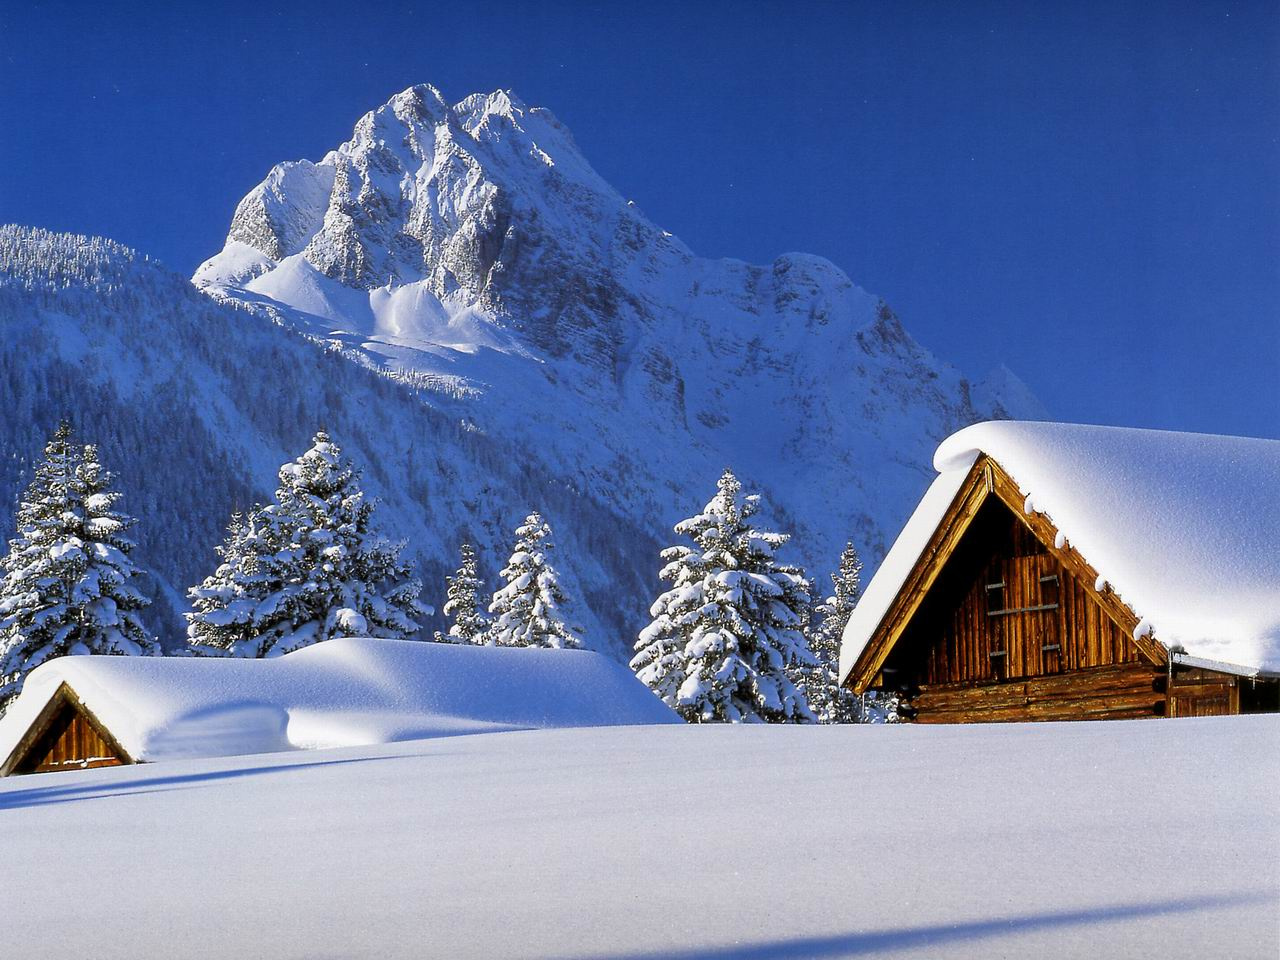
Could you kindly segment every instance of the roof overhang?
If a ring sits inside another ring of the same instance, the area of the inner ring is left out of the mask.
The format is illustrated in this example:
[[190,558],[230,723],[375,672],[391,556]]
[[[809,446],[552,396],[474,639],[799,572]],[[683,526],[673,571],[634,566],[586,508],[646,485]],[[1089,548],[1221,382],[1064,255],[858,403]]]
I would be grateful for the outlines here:
[[1169,659],[1175,664],[1188,667],[1204,669],[1220,673],[1229,674],[1245,678],[1271,679],[1280,677],[1280,672],[1259,669],[1207,658],[1193,656],[1174,650],[1169,655]]

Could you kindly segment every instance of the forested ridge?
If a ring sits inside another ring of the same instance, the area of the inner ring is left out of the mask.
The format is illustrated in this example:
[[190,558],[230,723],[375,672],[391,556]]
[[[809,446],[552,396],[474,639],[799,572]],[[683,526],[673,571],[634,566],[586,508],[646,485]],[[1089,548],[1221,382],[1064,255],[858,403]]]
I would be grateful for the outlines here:
[[[168,648],[181,641],[185,589],[211,571],[230,513],[270,497],[279,465],[306,449],[316,429],[329,429],[361,466],[389,531],[409,541],[408,555],[430,598],[440,594],[460,542],[470,539],[478,548],[480,569],[491,579],[506,560],[510,531],[534,505],[553,521],[575,568],[564,573],[570,590],[581,598],[586,625],[600,648],[624,656],[656,582],[651,560],[661,546],[654,536],[549,473],[533,452],[484,434],[462,419],[432,406],[430,393],[352,362],[332,349],[246,309],[213,300],[158,263],[112,241],[20,227],[0,227],[0,328],[0,504],[0,537],[13,535],[13,506],[44,444],[62,418],[98,447],[104,464],[119,477],[124,509],[141,520],[133,531],[137,562],[159,580],[149,619]],[[426,628],[440,627],[439,614]]]

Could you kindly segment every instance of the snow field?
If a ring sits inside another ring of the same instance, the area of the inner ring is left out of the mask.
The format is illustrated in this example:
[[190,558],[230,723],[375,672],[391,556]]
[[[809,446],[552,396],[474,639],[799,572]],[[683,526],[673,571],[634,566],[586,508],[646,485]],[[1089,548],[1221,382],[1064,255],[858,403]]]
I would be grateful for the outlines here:
[[[1153,722],[927,727],[661,726],[513,732],[316,752],[198,761],[9,779],[0,783],[0,843],[5,851],[0,900],[11,917],[6,948],[12,957],[476,958],[1151,957],[1274,957],[1280,944],[1280,833],[1275,816],[1280,774],[1280,718],[1266,716]],[[72,891],[118,891],[105,924],[102,898]]]

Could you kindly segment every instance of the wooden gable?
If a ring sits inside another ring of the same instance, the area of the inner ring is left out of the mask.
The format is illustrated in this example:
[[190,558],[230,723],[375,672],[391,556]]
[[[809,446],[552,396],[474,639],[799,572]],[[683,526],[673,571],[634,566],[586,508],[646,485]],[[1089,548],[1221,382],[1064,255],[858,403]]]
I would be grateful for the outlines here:
[[1043,514],[1025,512],[1025,496],[998,463],[984,455],[976,461],[915,565],[845,680],[858,693],[872,688],[906,691],[918,720],[935,722],[1147,716],[1238,711],[1238,682],[1232,678],[1179,691],[1180,700],[1169,695],[1168,679],[1173,675],[1165,648],[1151,637],[1133,638],[1138,618],[1105,584],[1099,584],[1097,572],[1058,532]]
[[1090,596],[1076,573],[1068,569],[998,498],[990,498],[984,503],[885,663],[910,672],[919,685],[996,682],[1059,674],[1070,671],[1140,662],[1145,659],[1131,635]]
[[0,767],[0,776],[102,767],[133,763],[132,759],[115,738],[84,704],[67,683],[63,681],[19,742]]
[[[1098,572],[1068,543],[1058,541],[1058,531],[1043,514],[1024,512],[1025,496],[998,463],[984,455],[976,461],[914,567],[856,661],[846,681],[857,693],[882,684],[885,662],[926,605],[936,605],[934,589],[946,575],[941,587],[950,595],[955,591],[955,570],[960,567],[963,576],[974,573],[966,588],[983,592],[980,604],[984,618],[987,611],[986,585],[1005,581],[1004,609],[1020,610],[1041,604],[1030,601],[1046,596],[1038,578],[1058,574],[1059,591],[1080,602],[1074,608],[1097,644],[1119,644],[1121,637],[1154,666],[1163,666],[1167,659],[1165,649],[1151,637],[1132,639],[1139,619],[1108,587],[1098,588]],[[1024,629],[1024,621],[1010,621],[1007,630]]]

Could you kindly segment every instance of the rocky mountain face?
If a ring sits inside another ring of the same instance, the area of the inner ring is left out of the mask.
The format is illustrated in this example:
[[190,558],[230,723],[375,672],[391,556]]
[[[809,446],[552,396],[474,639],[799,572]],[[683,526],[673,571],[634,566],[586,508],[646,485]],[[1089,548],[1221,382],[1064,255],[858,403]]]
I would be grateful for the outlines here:
[[[140,517],[137,559],[153,572],[166,607],[181,608],[183,590],[213,568],[213,549],[233,508],[271,494],[278,465],[300,454],[315,429],[325,426],[361,464],[388,529],[405,539],[437,607],[461,538],[478,543],[482,572],[492,584],[518,520],[537,508],[555,527],[563,578],[589,645],[625,657],[658,589],[659,549],[672,541],[671,525],[704,505],[726,465],[766,498],[771,523],[796,535],[786,557],[825,577],[846,539],[854,539],[873,568],[930,479],[932,450],[945,435],[977,419],[1037,416],[1038,403],[1007,370],[976,384],[914,342],[889,308],[821,257],[788,253],[766,266],[699,258],[599,178],[555,117],[502,91],[449,104],[430,86],[410,88],[358,121],[351,139],[320,160],[279,164],[236,208],[224,249],[200,267],[191,284],[140,254],[105,240],[0,227],[0,404],[0,497],[11,504],[57,418],[68,414],[121,478],[126,509]],[[156,627],[176,641],[173,611]]]
[[779,521],[797,534],[797,553],[819,572],[831,567],[845,538],[857,540],[874,563],[923,488],[935,443],[958,427],[982,419],[1039,415],[1038,402],[1007,370],[976,384],[914,342],[890,309],[823,258],[789,253],[764,266],[699,258],[598,177],[567,130],[546,108],[527,107],[509,92],[475,95],[451,105],[431,86],[408,88],[358,121],[350,139],[319,161],[281,163],[238,204],[224,250],[198,268],[194,281],[213,295],[253,306],[429,392],[434,405],[529,452],[565,481],[659,533],[706,501],[726,464],[766,493]]

